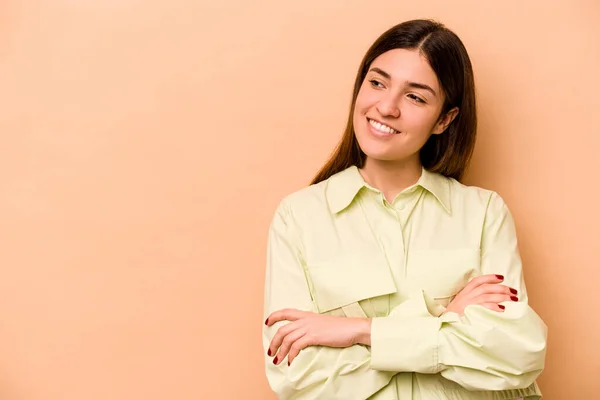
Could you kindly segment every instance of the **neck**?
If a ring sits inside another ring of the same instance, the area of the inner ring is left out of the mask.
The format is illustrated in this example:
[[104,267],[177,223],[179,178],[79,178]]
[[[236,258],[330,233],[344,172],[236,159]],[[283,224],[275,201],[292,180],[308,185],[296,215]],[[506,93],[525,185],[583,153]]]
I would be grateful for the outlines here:
[[404,162],[375,160],[367,157],[364,165],[360,170],[363,179],[371,186],[381,191],[390,204],[396,196],[403,190],[410,186],[414,185],[419,179],[422,173],[422,167],[419,160],[405,161]]

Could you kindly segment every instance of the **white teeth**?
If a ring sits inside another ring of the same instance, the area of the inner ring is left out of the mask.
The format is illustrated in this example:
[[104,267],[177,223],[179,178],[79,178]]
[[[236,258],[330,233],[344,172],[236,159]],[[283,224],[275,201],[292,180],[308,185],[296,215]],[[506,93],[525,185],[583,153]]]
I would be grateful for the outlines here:
[[369,119],[369,123],[373,126],[378,130],[389,134],[394,134],[398,133],[397,131],[392,128],[380,123],[373,120]]

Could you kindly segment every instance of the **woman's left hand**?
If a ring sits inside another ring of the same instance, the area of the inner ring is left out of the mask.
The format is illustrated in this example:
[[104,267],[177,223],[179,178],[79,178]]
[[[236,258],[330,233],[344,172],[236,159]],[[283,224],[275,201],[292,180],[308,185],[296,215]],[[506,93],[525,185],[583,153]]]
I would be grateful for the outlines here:
[[338,348],[343,348],[358,344],[370,345],[370,338],[371,320],[367,318],[350,318],[325,315],[293,309],[285,309],[272,313],[265,322],[268,327],[280,321],[291,321],[278,329],[270,344],[268,351],[268,356],[275,356],[273,363],[277,365],[288,355],[288,366],[303,348],[313,345],[319,345]]

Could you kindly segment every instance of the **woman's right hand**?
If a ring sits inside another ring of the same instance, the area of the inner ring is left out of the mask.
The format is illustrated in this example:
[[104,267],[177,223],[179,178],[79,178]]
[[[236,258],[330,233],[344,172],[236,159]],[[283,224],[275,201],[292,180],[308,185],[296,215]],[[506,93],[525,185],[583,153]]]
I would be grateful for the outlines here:
[[505,278],[501,275],[490,274],[477,277],[471,280],[455,297],[447,307],[445,312],[454,312],[462,316],[467,305],[480,305],[494,311],[503,312],[506,307],[498,303],[506,301],[518,301],[518,293],[516,289],[500,284]]

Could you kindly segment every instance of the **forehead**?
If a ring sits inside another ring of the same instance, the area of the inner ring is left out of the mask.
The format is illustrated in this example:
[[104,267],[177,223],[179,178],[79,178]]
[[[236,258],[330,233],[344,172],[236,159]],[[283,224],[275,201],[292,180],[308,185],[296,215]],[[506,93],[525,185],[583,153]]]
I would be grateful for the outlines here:
[[371,64],[369,69],[376,67],[386,72],[391,76],[391,80],[395,82],[402,83],[406,81],[415,82],[426,84],[435,89],[439,87],[437,77],[435,73],[424,56],[418,50],[398,49],[393,49],[382,54],[375,59]]

